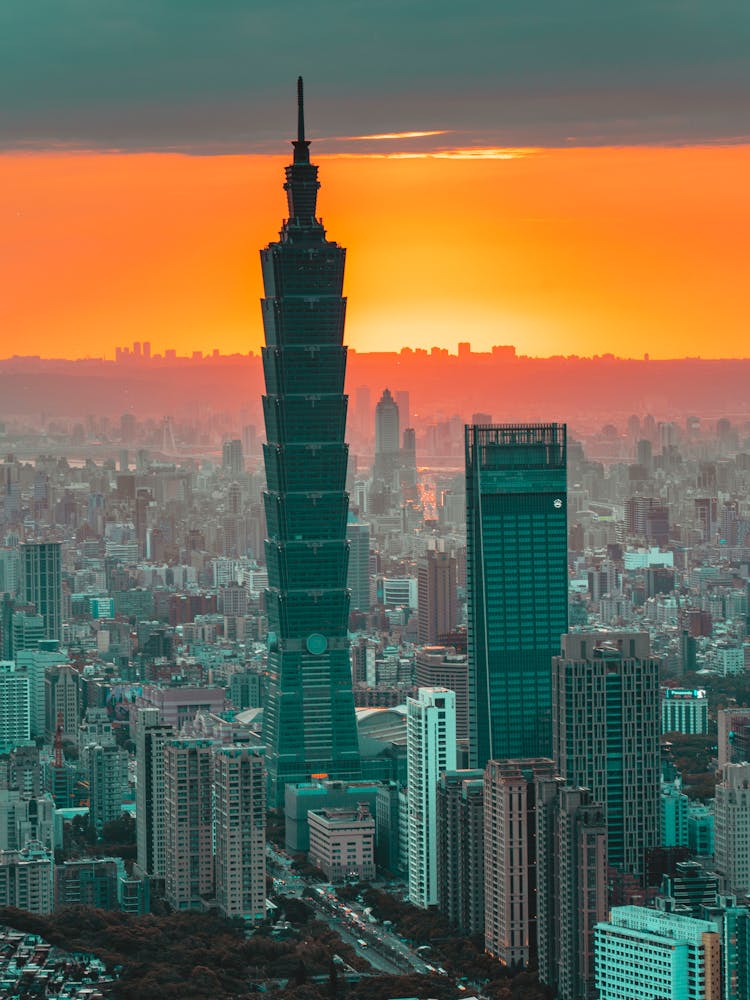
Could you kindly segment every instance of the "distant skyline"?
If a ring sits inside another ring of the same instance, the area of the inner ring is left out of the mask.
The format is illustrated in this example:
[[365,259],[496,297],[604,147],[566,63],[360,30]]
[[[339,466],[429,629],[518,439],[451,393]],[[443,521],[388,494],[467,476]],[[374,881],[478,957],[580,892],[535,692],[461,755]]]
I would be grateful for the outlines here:
[[359,351],[471,344],[476,351],[507,342],[529,356],[613,353],[624,357],[747,356],[745,287],[749,269],[750,66],[746,58],[750,7],[727,0],[686,6],[673,0],[636,0],[626,8],[585,0],[563,5],[549,0],[519,9],[487,0],[467,10],[445,2],[353,3],[344,16],[332,0],[285,4],[159,0],[122,6],[114,0],[84,0],[73,17],[51,0],[33,6],[12,0],[0,12],[0,87],[9,95],[0,117],[1,354],[113,357],[116,345],[149,339],[153,350],[255,352],[262,341],[257,256],[284,209],[278,173],[291,154],[296,74],[306,76],[308,132],[324,186],[319,207],[326,226],[347,249],[348,343]]

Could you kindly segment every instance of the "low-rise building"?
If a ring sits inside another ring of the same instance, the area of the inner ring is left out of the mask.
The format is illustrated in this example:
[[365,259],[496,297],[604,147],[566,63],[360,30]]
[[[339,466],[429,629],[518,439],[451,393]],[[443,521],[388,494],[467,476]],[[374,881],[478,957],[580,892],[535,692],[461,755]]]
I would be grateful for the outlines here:
[[375,877],[375,820],[366,803],[361,803],[355,808],[328,808],[308,811],[308,822],[310,830],[310,849],[308,855],[309,861],[323,872],[330,881],[342,881],[348,879],[369,880]]

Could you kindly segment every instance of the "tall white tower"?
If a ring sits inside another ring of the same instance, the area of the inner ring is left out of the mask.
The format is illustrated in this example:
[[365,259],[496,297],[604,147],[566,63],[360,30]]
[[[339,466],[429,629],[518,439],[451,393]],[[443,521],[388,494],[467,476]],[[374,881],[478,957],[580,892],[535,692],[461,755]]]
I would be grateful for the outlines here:
[[422,908],[438,903],[437,856],[437,787],[440,774],[456,769],[456,697],[453,691],[440,687],[418,688],[417,698],[407,698],[407,783],[408,829],[409,901]]

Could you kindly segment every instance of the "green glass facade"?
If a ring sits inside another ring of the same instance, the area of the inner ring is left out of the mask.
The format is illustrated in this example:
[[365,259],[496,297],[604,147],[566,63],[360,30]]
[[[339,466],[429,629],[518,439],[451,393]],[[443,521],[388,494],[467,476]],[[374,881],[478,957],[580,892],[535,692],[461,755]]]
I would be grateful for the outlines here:
[[566,428],[561,424],[466,426],[467,576],[468,606],[470,766],[483,768],[489,759],[547,757],[551,755],[551,657],[560,652],[560,635],[567,631],[568,586],[567,577]]
[[263,446],[268,491],[264,495],[268,532],[266,551],[269,584],[266,593],[269,634],[268,670],[270,680],[264,715],[270,806],[284,807],[284,785],[322,774],[338,779],[358,778],[360,769],[347,630],[349,599],[347,588],[348,544],[346,538],[348,495],[345,490],[348,449],[344,441],[347,401],[344,391],[346,355],[343,339],[346,300],[342,297],[345,250],[327,238],[321,221],[315,216],[319,169],[309,162],[309,143],[304,138],[300,93],[300,123],[292,164],[285,169],[289,217],[283,224],[279,239],[260,252],[265,293],[262,309],[266,345],[262,350],[266,392],[263,399],[267,444]]

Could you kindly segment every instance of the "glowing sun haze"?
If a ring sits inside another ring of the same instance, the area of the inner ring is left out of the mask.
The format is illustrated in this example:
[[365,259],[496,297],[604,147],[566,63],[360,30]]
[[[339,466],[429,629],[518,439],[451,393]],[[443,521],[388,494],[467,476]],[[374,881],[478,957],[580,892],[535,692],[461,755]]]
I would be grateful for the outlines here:
[[747,1],[603,0],[536,0],[532,3],[370,0],[251,0],[76,0],[3,0],[0,9],[0,203],[0,354],[113,355],[115,345],[150,339],[153,349],[255,351],[261,342],[259,248],[275,237],[284,214],[283,169],[291,153],[296,77],[305,77],[308,132],[321,173],[320,210],[331,237],[347,248],[348,343],[361,350],[471,343],[478,349],[509,342],[529,354],[746,355],[750,157],[750,5]]
[[[614,353],[626,356],[746,356],[750,146],[727,146],[489,150],[452,148],[447,144],[424,155],[399,146],[395,156],[313,156],[321,166],[319,208],[330,237],[347,247],[348,343],[359,351],[454,345],[466,339],[478,350],[509,342],[528,355]],[[289,156],[37,153],[0,156],[0,247],[4,292],[0,300],[1,353],[52,356],[113,356],[115,345],[150,339],[153,350],[247,352],[261,345],[259,248],[275,237],[284,212],[283,169]]]

